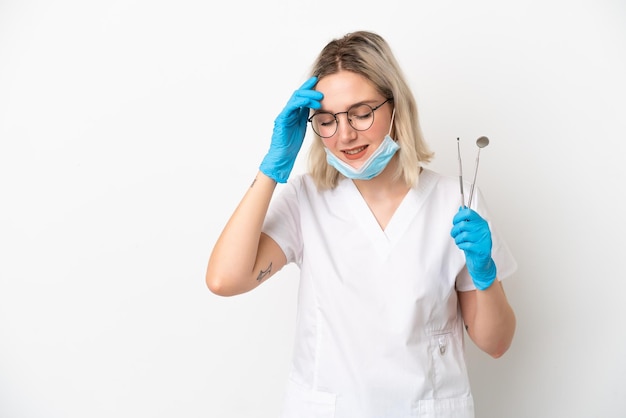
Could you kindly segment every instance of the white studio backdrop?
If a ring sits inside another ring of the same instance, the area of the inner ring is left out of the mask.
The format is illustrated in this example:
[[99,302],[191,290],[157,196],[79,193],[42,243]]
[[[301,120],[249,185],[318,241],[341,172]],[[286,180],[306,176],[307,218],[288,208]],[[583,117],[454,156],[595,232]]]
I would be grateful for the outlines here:
[[[431,168],[456,176],[456,137],[460,137],[466,173],[473,170],[476,137],[488,135],[491,145],[482,151],[478,183],[521,268],[504,285],[519,320],[514,345],[502,359],[492,360],[468,343],[468,359],[479,418],[623,417],[626,413],[626,330],[623,211],[626,116],[626,2],[614,0],[500,2],[493,0],[464,1],[256,2],[149,1],[145,0],[73,1],[0,0],[0,418],[167,417],[271,418],[278,415],[291,355],[298,273],[291,265],[254,292],[224,299],[210,293],[204,283],[205,267],[213,242],[253,178],[269,143],[273,121],[293,91],[303,82],[318,51],[331,39],[358,29],[376,30],[390,42],[416,94],[425,136],[437,155]],[[305,170],[303,150],[295,171]]]

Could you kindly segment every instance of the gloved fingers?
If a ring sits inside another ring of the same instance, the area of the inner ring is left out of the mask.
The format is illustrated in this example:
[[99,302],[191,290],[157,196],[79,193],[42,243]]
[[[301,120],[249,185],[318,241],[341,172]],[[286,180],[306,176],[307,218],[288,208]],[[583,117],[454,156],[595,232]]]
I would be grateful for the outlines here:
[[457,243],[462,242],[487,243],[491,242],[491,232],[486,223],[481,225],[471,225],[471,222],[462,222],[453,227],[450,233]]
[[286,182],[290,174],[306,133],[307,120],[311,109],[317,109],[321,108],[322,93],[311,89],[317,84],[317,77],[312,77],[303,83],[301,87],[293,93],[286,105],[275,119],[270,148],[260,166],[261,171],[279,183]]
[[323,99],[323,93],[312,89],[317,84],[317,77],[313,76],[303,83],[301,87],[294,92],[288,104],[289,107],[305,107],[314,109],[318,109],[322,106],[319,102]]
[[481,251],[476,251],[476,245],[474,242],[468,241],[458,241],[458,243],[455,239],[456,244],[458,248],[466,253],[466,256],[479,255]]
[[486,264],[491,258],[491,246],[486,246],[469,241],[461,241],[457,243],[457,247],[464,252],[466,260],[468,267],[476,268],[478,266]]
[[456,233],[451,234],[457,246],[465,245],[467,244],[482,245],[482,243],[488,241],[484,241],[485,237],[483,233],[475,231],[455,231]]
[[453,227],[451,230],[451,234],[458,248],[464,252],[468,269],[477,288],[484,290],[492,283],[495,278],[495,265],[491,257],[492,243],[490,228],[487,221],[481,217],[478,213],[471,209],[462,207],[453,218]]
[[323,98],[323,93],[312,89],[317,82],[317,77],[312,77],[305,81],[299,89],[295,90],[284,108],[275,122],[282,123],[292,124],[301,120],[304,116],[308,117],[309,109],[318,109],[322,107],[320,102]]
[[309,108],[318,109],[322,106],[320,102],[323,98],[323,93],[315,90],[310,90],[300,89],[295,91],[292,95],[288,104],[289,107],[305,107]]
[[484,221],[480,222],[470,221],[462,221],[452,226],[451,233],[453,237],[463,232],[467,233],[472,234],[482,235],[486,233],[490,233],[488,224]]
[[451,231],[451,235],[454,236],[458,235],[460,232],[467,231],[471,232],[474,231],[488,230],[489,228],[487,221],[481,217],[478,213],[471,209],[467,208],[461,208],[453,218],[453,227]]
[[453,219],[453,224],[457,224],[464,221],[485,221],[477,212],[472,209],[464,207],[459,209],[459,210],[455,215]]
[[306,108],[317,109],[321,108],[320,100],[323,98],[323,94],[320,92],[312,90],[297,90],[292,96],[290,100],[287,105],[287,108],[292,109]]
[[492,244],[491,234],[488,223],[478,213],[471,209],[467,208],[462,208],[455,216],[453,220],[453,226],[450,233],[454,240],[458,248],[464,251],[469,255],[483,257],[490,255]]
[[454,224],[451,230],[451,235],[454,237],[463,232],[468,233],[474,233],[479,232],[485,229],[488,229],[488,226],[486,222],[479,222],[467,220],[462,220]]
[[302,122],[303,117],[305,124],[309,113],[309,109],[318,109],[322,107],[320,101],[324,95],[320,92],[312,90],[298,90],[295,91],[285,107],[278,117],[276,122],[281,123],[285,123],[290,125],[298,121]]
[[302,84],[298,90],[309,90],[313,88],[316,84],[318,80],[318,77],[314,76],[312,76]]

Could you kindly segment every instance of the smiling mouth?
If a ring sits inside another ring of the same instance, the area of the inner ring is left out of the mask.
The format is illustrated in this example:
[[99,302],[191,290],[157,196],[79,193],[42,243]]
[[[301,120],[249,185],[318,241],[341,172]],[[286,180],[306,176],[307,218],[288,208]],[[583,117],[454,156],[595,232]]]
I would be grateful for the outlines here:
[[348,150],[341,151],[348,155],[353,155],[357,154],[367,148],[367,146],[363,146],[361,147],[349,150]]

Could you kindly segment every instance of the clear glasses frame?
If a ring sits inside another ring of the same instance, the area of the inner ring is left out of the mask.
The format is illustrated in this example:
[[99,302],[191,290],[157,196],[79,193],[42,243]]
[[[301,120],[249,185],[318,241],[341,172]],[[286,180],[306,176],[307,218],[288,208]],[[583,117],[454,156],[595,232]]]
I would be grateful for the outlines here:
[[[373,125],[374,119],[374,112],[388,102],[394,99],[389,98],[377,106],[373,107],[364,103],[355,104],[346,111],[334,113],[328,112],[318,112],[310,116],[308,119],[314,132],[322,138],[330,138],[336,134],[339,124],[338,115],[342,114],[346,114],[348,122],[352,128],[358,131],[364,131],[369,129]],[[371,110],[371,119],[367,127],[360,126],[360,127],[355,126],[350,113],[353,109],[365,106]],[[323,117],[324,115],[333,117],[334,121],[334,131],[330,134],[322,135],[316,127],[316,123],[314,123],[315,118]]]

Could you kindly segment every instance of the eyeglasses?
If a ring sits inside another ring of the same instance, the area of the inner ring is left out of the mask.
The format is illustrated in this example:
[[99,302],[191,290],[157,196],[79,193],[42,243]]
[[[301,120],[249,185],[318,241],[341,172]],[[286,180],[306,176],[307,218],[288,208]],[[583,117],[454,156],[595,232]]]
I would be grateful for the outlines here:
[[322,138],[327,138],[331,137],[337,132],[338,126],[338,120],[337,115],[346,113],[348,122],[352,128],[358,131],[363,131],[367,130],[373,125],[374,119],[374,112],[385,104],[394,99],[387,99],[378,106],[372,107],[364,103],[352,105],[347,111],[334,113],[326,112],[318,112],[312,115],[308,120],[311,124],[313,131]]

